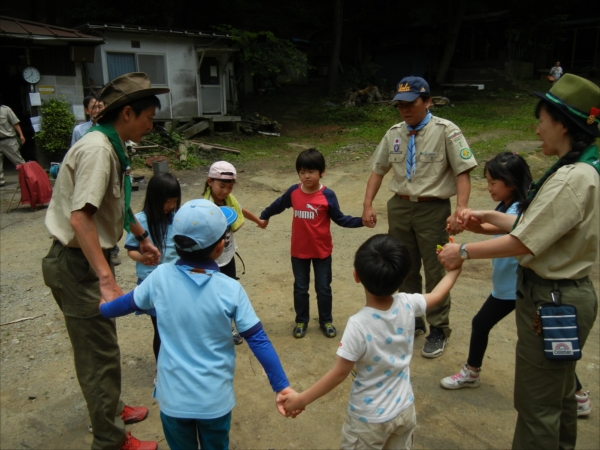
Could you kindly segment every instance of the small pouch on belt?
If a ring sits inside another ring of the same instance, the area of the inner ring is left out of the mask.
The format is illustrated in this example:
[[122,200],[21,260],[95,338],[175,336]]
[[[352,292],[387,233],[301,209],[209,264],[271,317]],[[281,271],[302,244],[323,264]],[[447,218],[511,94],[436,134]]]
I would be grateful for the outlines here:
[[560,291],[554,289],[551,293],[553,303],[548,303],[541,305],[538,309],[538,315],[542,333],[544,345],[544,354],[547,359],[552,360],[579,360],[581,357],[581,351],[577,318],[577,311],[575,307],[570,305],[561,304]]

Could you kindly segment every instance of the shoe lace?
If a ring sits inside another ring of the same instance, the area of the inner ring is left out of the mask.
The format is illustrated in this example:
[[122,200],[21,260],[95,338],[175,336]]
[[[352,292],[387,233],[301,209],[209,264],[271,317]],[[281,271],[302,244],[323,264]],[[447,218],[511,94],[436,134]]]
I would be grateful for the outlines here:
[[432,328],[430,332],[430,334],[427,338],[427,341],[434,343],[436,343],[440,342],[444,340],[444,333],[434,328]]
[[455,381],[466,378],[466,374],[465,373],[464,375],[462,371],[456,374],[451,376],[451,378],[454,382]]

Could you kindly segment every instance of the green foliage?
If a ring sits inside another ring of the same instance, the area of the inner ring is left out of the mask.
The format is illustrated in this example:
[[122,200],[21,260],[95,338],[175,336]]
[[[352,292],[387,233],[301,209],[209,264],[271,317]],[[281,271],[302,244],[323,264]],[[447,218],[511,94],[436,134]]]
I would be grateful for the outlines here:
[[40,108],[42,121],[41,124],[41,131],[35,135],[36,143],[51,155],[56,155],[63,154],[69,149],[73,130],[76,123],[75,117],[69,109],[69,105],[63,97],[59,99],[54,98],[43,102]]
[[186,160],[182,161],[178,159],[174,160],[171,164],[177,170],[189,170],[198,168],[204,166],[208,165],[210,163],[205,159],[204,159],[202,154],[195,146],[191,145],[187,147],[188,152]]
[[174,131],[169,132],[171,133],[160,133],[155,130],[155,131],[151,133],[144,136],[143,140],[145,145],[150,145],[155,144],[159,145],[176,150],[179,144],[183,142],[185,139],[183,135]]
[[236,46],[240,51],[240,59],[249,69],[252,75],[260,75],[266,77],[270,77],[285,74],[291,69],[301,72],[305,71],[307,67],[307,58],[305,54],[295,48],[291,42],[283,39],[277,38],[271,31],[251,32],[237,29],[228,25],[224,25],[216,28],[220,31],[230,34]]

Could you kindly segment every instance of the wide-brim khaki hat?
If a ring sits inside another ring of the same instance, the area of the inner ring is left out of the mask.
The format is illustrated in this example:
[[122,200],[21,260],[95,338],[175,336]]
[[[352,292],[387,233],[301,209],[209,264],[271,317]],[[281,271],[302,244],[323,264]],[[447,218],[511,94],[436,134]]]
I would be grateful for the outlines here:
[[134,72],[119,76],[106,85],[101,92],[101,98],[105,105],[104,109],[97,114],[93,119],[97,119],[103,116],[108,112],[139,99],[149,96],[169,93],[171,89],[163,87],[152,87],[150,80],[146,74],[141,72]]
[[535,95],[547,101],[562,111],[570,120],[592,136],[596,137],[600,137],[600,88],[589,80],[572,74],[565,74],[557,81],[547,93],[543,93],[535,91]]

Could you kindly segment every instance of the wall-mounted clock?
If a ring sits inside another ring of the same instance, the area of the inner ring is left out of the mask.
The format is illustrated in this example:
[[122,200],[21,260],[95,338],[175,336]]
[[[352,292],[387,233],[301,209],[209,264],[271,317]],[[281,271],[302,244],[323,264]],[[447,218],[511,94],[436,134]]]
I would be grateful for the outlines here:
[[40,72],[35,68],[31,66],[24,68],[22,74],[25,81],[31,84],[34,84],[39,82],[41,77]]

